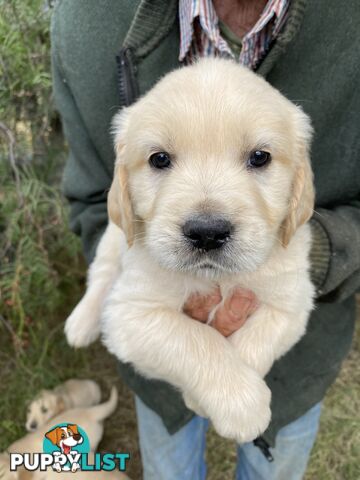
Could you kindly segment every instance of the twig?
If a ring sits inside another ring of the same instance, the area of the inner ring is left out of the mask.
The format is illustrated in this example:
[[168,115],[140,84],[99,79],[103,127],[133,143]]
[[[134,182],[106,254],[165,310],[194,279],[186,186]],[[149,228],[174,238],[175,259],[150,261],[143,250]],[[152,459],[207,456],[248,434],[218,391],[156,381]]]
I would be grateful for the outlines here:
[[23,197],[21,191],[21,187],[20,176],[18,168],[16,162],[14,152],[15,139],[13,134],[9,127],[4,123],[0,121],[0,131],[6,136],[8,144],[9,157],[9,161],[15,178],[16,189],[20,206],[22,206],[23,202]]
[[20,355],[23,351],[23,349],[20,338],[19,337],[14,330],[9,321],[6,320],[4,316],[0,314],[0,323],[1,321],[9,332],[11,336],[13,341],[17,348],[16,353],[20,353]]

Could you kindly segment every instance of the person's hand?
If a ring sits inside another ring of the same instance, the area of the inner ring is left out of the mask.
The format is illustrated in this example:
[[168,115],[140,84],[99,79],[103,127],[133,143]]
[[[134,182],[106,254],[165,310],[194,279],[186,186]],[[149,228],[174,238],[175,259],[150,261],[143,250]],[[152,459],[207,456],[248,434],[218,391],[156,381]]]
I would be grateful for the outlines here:
[[[250,290],[242,288],[238,288],[233,291],[232,295],[225,299],[224,303],[217,310],[215,316],[210,325],[219,331],[223,336],[228,337],[244,325],[248,317],[255,312],[259,305],[256,295]],[[187,315],[196,320],[206,323],[208,320],[209,314],[215,306],[221,302],[222,298],[219,287],[212,294],[204,296],[197,294],[190,296],[184,306],[183,310]]]

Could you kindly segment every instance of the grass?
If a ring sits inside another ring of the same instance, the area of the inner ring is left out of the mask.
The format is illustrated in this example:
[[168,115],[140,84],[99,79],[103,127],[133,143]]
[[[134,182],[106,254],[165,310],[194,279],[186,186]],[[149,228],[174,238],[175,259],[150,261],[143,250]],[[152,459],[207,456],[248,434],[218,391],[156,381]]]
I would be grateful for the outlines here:
[[[47,140],[51,132],[51,124],[54,114],[54,108],[51,99],[52,93],[50,67],[50,41],[49,36],[50,24],[51,0],[0,0],[0,119],[10,127],[16,134],[17,138],[23,137],[25,132],[29,138],[25,148],[22,152],[24,156],[39,157],[45,150]],[[28,128],[17,128],[25,124]]]

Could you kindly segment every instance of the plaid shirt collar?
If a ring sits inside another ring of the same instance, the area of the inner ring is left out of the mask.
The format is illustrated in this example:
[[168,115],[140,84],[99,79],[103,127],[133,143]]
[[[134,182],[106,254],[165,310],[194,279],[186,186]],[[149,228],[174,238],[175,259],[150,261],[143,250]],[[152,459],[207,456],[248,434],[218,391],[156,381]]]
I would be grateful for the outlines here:
[[[211,0],[179,0],[180,44],[179,60],[183,61],[188,57],[194,56],[194,53],[199,55],[201,50],[203,55],[212,54],[219,54],[235,58],[226,41],[221,37],[218,22],[218,18],[215,9]],[[286,19],[290,0],[269,0],[264,9],[260,17],[252,29],[242,38],[243,46],[242,51],[240,55],[239,62],[249,66],[253,66],[264,52],[269,44],[277,35],[281,29]],[[191,49],[192,45],[196,42],[194,36],[194,19],[198,19],[201,30],[200,42],[202,49]],[[268,27],[272,24],[272,28]]]

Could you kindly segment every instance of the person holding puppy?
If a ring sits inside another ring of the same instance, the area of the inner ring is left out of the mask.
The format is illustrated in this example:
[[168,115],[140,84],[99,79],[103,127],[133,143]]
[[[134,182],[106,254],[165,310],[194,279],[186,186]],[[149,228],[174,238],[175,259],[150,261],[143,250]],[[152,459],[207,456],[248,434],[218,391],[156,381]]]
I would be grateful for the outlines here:
[[[101,3],[63,0],[56,7],[52,28],[54,90],[70,149],[64,180],[65,193],[72,205],[71,226],[82,237],[87,261],[91,260],[107,222],[106,199],[112,176],[114,157],[110,130],[111,119],[118,107],[129,105],[148,90],[166,73],[199,57],[215,55],[232,58],[263,76],[290,99],[300,104],[312,120],[316,135],[312,150],[312,164],[317,194],[316,211],[311,221],[312,230],[311,273],[317,293],[317,307],[310,320],[307,333],[293,349],[275,364],[265,379],[272,392],[272,423],[259,440],[238,447],[237,479],[295,480],[302,478],[316,436],[323,397],[337,375],[342,360],[350,348],[355,314],[354,294],[360,287],[360,184],[355,154],[359,143],[356,127],[359,123],[360,97],[354,86],[357,79],[356,43],[360,41],[355,22],[338,22],[339,18],[357,18],[359,14],[354,0],[341,7],[335,2],[295,0],[212,0],[143,0],[139,2],[109,2],[105,8]],[[129,365],[121,364],[122,377],[135,392],[141,448],[145,479],[203,479],[207,473],[204,458],[205,438],[208,422],[187,409],[177,391],[163,382],[146,380],[135,373]],[[257,300],[252,291],[238,290],[217,312],[212,326],[227,337],[242,326],[257,307]],[[218,291],[210,297],[190,298],[183,310],[197,321],[207,321],[208,312],[222,300]]]

